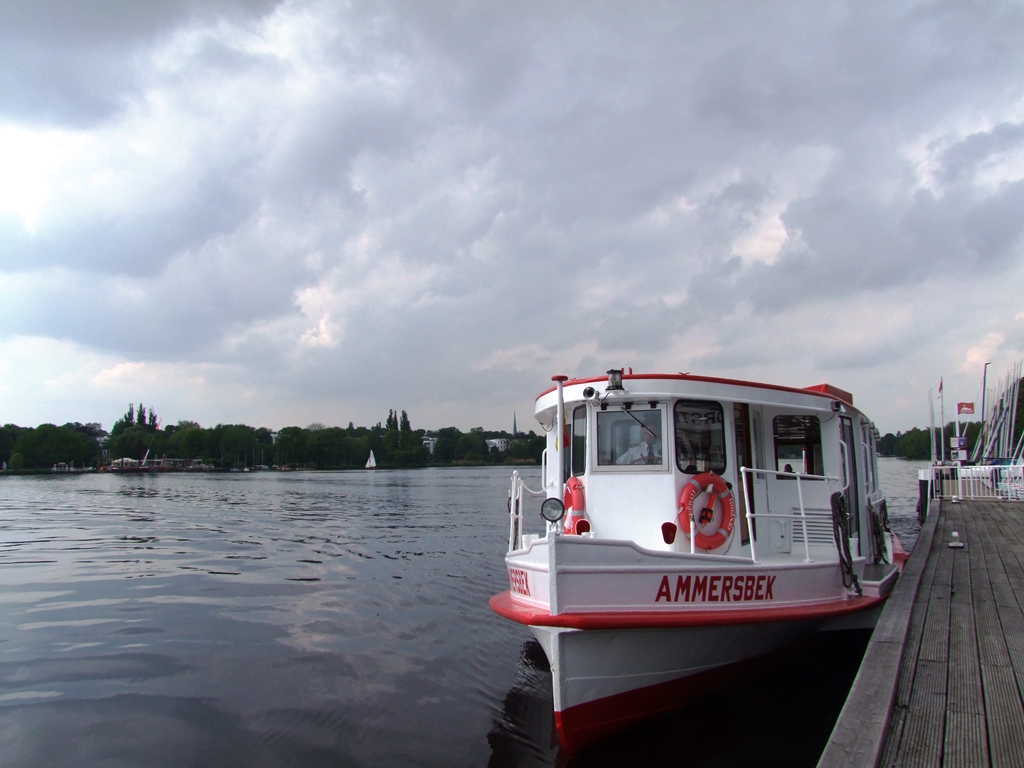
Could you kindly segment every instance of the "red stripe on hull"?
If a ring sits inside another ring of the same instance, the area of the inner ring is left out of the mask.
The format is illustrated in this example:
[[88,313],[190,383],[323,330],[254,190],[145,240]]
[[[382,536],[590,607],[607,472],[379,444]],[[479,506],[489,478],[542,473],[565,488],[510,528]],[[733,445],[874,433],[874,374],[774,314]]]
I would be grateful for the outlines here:
[[635,611],[551,614],[547,611],[516,603],[508,590],[491,597],[489,604],[493,611],[503,617],[528,626],[544,626],[591,630],[604,629],[688,627],[815,620],[830,620],[869,609],[885,600],[887,596],[867,596],[853,597],[836,602],[743,609],[664,611]]
[[627,729],[653,716],[685,706],[733,682],[744,674],[748,668],[774,654],[745,660],[656,685],[630,691],[571,707],[565,711],[554,713],[556,728],[562,747],[571,755],[592,744],[613,734]]

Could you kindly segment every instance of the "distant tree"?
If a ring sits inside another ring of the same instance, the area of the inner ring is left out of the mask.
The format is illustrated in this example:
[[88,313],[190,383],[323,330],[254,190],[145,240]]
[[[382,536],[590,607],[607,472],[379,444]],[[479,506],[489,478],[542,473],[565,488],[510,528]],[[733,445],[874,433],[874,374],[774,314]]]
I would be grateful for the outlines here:
[[485,441],[480,432],[472,432],[465,434],[460,437],[456,445],[454,456],[454,460],[466,463],[483,463],[488,455],[488,448]]
[[153,453],[154,438],[144,425],[133,425],[124,429],[116,436],[111,436],[110,447],[111,458],[129,458],[137,460],[145,459],[147,453]]
[[335,469],[345,467],[345,456],[344,447],[345,431],[337,427],[331,427],[312,432],[308,437],[308,448],[310,460],[317,469]]
[[255,429],[246,425],[238,424],[227,426],[222,432],[219,449],[222,460],[233,466],[238,465],[243,467],[248,465],[256,443],[255,436]]
[[173,434],[170,446],[180,459],[196,460],[204,457],[205,430],[198,428],[184,428],[179,427]]
[[916,428],[913,428],[899,437],[896,441],[894,447],[894,456],[911,459],[929,459],[931,455],[929,431]]
[[275,445],[277,461],[280,465],[297,466],[303,466],[307,460],[307,437],[309,433],[296,426],[282,428],[278,433],[278,438]]
[[399,429],[402,432],[411,432],[412,430],[409,418],[406,411],[404,409],[401,413],[401,417]]
[[539,437],[532,432],[524,436],[521,432],[519,437],[509,443],[508,459],[512,462],[518,463],[525,462],[540,462],[543,451],[545,447],[546,441],[543,436]]
[[28,429],[12,424],[5,424],[0,430],[0,462],[6,462],[10,463],[15,444],[20,434]]
[[457,444],[463,433],[457,427],[445,427],[434,432],[433,436],[437,438],[434,448],[432,461],[436,463],[449,464],[454,461]]
[[59,463],[73,463],[78,466],[86,466],[95,462],[100,451],[96,439],[75,430],[44,423],[37,428],[25,430],[18,436],[13,453],[21,454],[25,468],[47,468]]

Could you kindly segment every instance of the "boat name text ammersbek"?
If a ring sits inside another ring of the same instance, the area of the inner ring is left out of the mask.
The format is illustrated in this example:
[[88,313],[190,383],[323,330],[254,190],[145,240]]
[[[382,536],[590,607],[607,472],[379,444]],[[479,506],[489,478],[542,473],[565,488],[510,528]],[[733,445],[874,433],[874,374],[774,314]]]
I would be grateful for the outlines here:
[[752,602],[773,600],[773,586],[777,576],[762,574],[749,574],[745,575],[677,576],[673,590],[669,575],[663,576],[654,602]]

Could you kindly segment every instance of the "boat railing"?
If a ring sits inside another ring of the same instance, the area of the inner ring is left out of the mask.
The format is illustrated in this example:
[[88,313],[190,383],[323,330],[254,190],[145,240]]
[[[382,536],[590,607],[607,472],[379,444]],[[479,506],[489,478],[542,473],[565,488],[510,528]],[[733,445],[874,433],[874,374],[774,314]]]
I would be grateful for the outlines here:
[[930,498],[985,500],[1024,501],[1024,465],[1016,464],[1006,465],[979,465],[969,466],[947,465],[936,465],[927,470],[930,488]]
[[523,495],[538,496],[545,496],[547,492],[543,490],[535,490],[530,488],[520,475],[518,470],[513,471],[511,488],[509,494],[509,504],[510,522],[508,552],[522,548],[523,521]]
[[[798,521],[801,527],[804,550],[804,562],[808,563],[813,562],[810,552],[809,522],[813,522],[821,514],[821,510],[806,506],[804,496],[804,483],[809,482],[819,483],[825,482],[830,491],[842,489],[842,479],[833,476],[741,467],[740,472],[743,485],[744,512],[749,530],[754,531],[754,519],[773,519]],[[751,497],[754,483],[747,480],[756,481],[758,476],[795,479],[797,491],[798,505],[791,513],[768,512],[754,513],[751,504]],[[757,563],[755,537],[751,536],[749,541],[751,560]],[[828,510],[829,520],[832,512]]]

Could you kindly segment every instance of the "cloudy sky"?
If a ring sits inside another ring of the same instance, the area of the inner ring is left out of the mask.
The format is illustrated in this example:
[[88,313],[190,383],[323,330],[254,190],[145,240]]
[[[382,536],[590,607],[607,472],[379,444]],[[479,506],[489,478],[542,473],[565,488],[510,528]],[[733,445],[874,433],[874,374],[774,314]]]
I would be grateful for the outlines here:
[[928,425],[928,394],[944,376],[948,419],[954,400],[979,400],[983,363],[997,379],[1024,355],[1024,9],[1019,2],[462,2],[326,2],[1,0],[0,25],[0,423],[97,421],[109,428],[133,401],[155,407],[163,422],[246,423],[257,426],[374,424],[392,408],[407,410],[414,427],[506,428],[532,425],[532,401],[554,374],[593,375],[623,365],[638,371],[686,371],[802,386],[827,381],[850,391],[883,432]]

